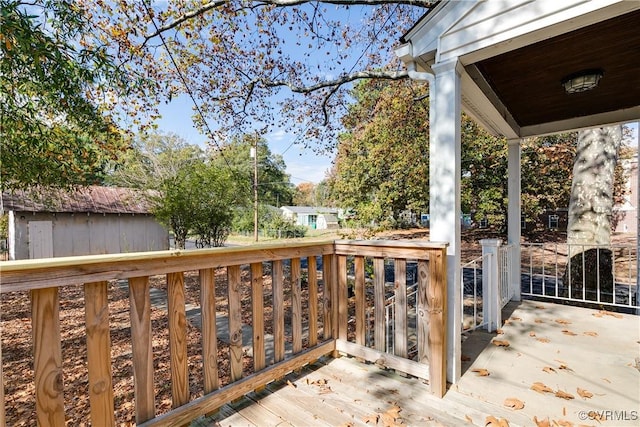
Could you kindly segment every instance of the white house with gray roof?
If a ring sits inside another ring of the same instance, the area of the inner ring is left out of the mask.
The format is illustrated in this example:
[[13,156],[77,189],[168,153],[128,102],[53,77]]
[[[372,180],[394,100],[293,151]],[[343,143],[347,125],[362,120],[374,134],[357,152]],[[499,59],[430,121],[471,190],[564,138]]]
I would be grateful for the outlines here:
[[339,210],[337,208],[298,206],[282,206],[281,209],[282,213],[285,218],[293,220],[298,225],[305,226],[314,229],[335,229],[339,228],[338,219]]

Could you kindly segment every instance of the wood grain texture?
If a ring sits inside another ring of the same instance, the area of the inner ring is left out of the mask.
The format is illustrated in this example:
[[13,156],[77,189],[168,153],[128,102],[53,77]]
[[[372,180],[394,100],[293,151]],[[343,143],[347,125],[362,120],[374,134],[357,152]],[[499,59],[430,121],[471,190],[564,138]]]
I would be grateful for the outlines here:
[[301,265],[300,258],[293,258],[291,261],[291,294],[292,298],[291,305],[292,349],[294,354],[299,353],[302,349],[302,301],[301,278]]
[[263,288],[263,270],[262,263],[251,263],[252,309],[253,347],[253,354],[254,372],[258,372],[266,366],[265,357],[264,330],[264,311]]
[[332,294],[333,281],[332,283],[333,268],[332,270],[333,256],[331,255],[324,255],[323,260],[323,336],[325,340],[333,337],[333,324],[334,326],[333,317]]
[[240,265],[236,265],[227,267],[228,295],[229,318],[230,362],[230,367],[231,381],[237,381],[242,378],[242,328],[241,297],[240,287],[241,285],[241,272]]
[[133,364],[136,423],[140,424],[155,417],[153,373],[152,334],[150,316],[151,312],[150,289],[148,276],[129,279],[130,317],[131,324],[132,356]]
[[216,317],[215,294],[215,269],[211,268],[209,269],[203,269],[199,271],[200,289],[201,320],[202,326],[203,366],[204,388],[205,394],[211,393],[219,387],[218,367],[217,358],[217,340]]
[[172,404],[173,408],[179,407],[189,401],[188,360],[187,355],[187,325],[185,303],[184,274],[180,272],[167,274],[168,321],[169,330],[170,352],[170,364],[172,396]]
[[337,339],[347,340],[348,303],[347,298],[347,257],[342,255],[337,257],[337,276],[338,280],[337,287],[337,320],[338,330]]
[[318,332],[318,284],[317,261],[316,257],[314,256],[308,258],[308,280],[309,310],[309,346],[312,347],[317,344]]
[[274,261],[272,265],[272,281],[273,303],[273,320],[274,342],[274,358],[276,363],[282,361],[284,358],[285,353],[284,330],[284,295],[283,291],[284,283],[282,261]]
[[365,309],[366,305],[365,294],[365,259],[361,256],[356,256],[354,260],[355,274],[355,315],[356,321],[355,340],[358,345],[365,345],[366,324]]
[[103,282],[85,284],[84,288],[87,355],[88,381],[89,395],[91,411],[90,416],[93,425],[115,426],[114,405],[114,399],[111,368],[111,349],[108,300],[108,282]]
[[429,364],[430,351],[429,348],[429,324],[430,318],[428,310],[429,305],[428,300],[429,272],[429,262],[422,260],[418,262],[418,282],[417,305],[417,318],[416,316],[417,327],[418,363]]
[[408,357],[407,334],[407,296],[406,273],[406,260],[397,258],[394,262],[395,277],[394,286],[394,294],[395,298],[394,305],[395,314],[394,321],[394,354],[401,357]]
[[386,351],[386,339],[385,304],[385,275],[384,258],[374,258],[373,262],[374,266],[374,275],[373,279],[374,285],[374,348],[379,351]]
[[63,390],[63,379],[61,345],[59,317],[59,300],[57,288],[47,288],[32,291],[31,295],[32,303],[32,320],[34,351],[34,376],[36,413],[38,425],[47,426],[65,426],[65,420]]
[[446,339],[447,333],[447,314],[446,310],[447,304],[447,264],[446,249],[432,253],[430,257],[429,270],[428,302],[429,320],[429,343],[430,355],[429,359],[430,363],[430,382],[433,392],[436,396],[441,397],[446,393],[447,347]]
[[[2,402],[2,405],[0,405],[0,427],[6,427],[5,403],[4,396],[4,381],[2,363],[1,364],[2,358],[2,345],[0,345],[0,402]],[[0,344],[1,342],[2,327],[0,328]]]

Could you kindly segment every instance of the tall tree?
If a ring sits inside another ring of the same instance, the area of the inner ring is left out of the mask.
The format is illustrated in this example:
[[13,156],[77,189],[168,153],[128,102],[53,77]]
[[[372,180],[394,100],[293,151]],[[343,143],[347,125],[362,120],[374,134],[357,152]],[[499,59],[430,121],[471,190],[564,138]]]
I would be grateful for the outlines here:
[[0,0],[0,107],[0,188],[22,188],[34,185],[61,186],[79,184],[91,184],[102,180],[105,164],[119,156],[126,147],[126,140],[117,128],[113,111],[114,101],[126,97],[127,87],[136,86],[117,65],[104,43],[91,45],[81,43],[83,38],[93,34],[87,10],[75,2],[61,1],[45,1],[25,2],[13,0]]
[[409,82],[398,82],[366,81],[358,84],[352,94],[355,101],[342,121],[347,131],[341,136],[330,182],[332,193],[341,206],[355,209],[362,224],[374,222],[383,226],[393,226],[399,220],[402,211],[408,210],[420,213],[428,211],[428,102],[416,98],[427,94],[427,88],[424,84]]
[[612,272],[612,251],[598,246],[609,246],[611,242],[611,220],[614,198],[614,173],[619,150],[622,140],[622,126],[613,126],[580,131],[574,163],[567,234],[567,242],[570,246],[569,255],[570,259],[565,278],[571,289],[570,296],[612,302],[613,279]]
[[315,194],[316,192],[316,187],[313,183],[305,182],[306,183],[301,183],[296,186],[295,193],[293,199],[293,204],[296,206],[317,206]]

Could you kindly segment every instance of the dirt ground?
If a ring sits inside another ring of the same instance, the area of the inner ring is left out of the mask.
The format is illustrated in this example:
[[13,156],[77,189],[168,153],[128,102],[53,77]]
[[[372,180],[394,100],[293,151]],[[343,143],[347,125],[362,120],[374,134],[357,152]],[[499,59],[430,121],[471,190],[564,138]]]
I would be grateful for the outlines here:
[[[0,306],[2,361],[5,391],[5,407],[8,426],[35,426],[35,413],[32,352],[32,331],[29,294],[25,292],[0,294]],[[66,417],[68,425],[78,426],[89,425],[88,381],[86,367],[86,342],[84,320],[84,294],[82,286],[69,286],[59,290]],[[121,426],[135,425],[128,290],[125,285],[113,282],[109,284],[109,302],[112,354],[112,370],[117,424]],[[171,410],[169,347],[166,311],[163,307],[153,306],[151,312],[153,335],[154,378],[156,394],[156,413],[160,414]],[[200,347],[201,337],[198,327],[188,322],[189,385],[192,399],[203,396]],[[462,260],[474,259],[482,253],[478,241],[483,238],[507,238],[491,232],[462,234]],[[186,305],[198,306],[200,293],[197,272],[185,272]],[[227,312],[226,272],[220,269],[216,275],[216,308],[219,315]],[[243,323],[251,324],[251,309],[249,272],[243,268],[242,305]],[[227,343],[218,340],[220,384],[229,383],[229,348]],[[264,296],[266,333],[272,332],[270,272],[265,271]],[[407,230],[382,234],[376,237],[387,239],[428,239],[428,230]],[[152,287],[161,291],[166,289],[166,279],[162,276],[151,278]],[[631,235],[613,235],[614,243],[635,243],[636,237]],[[244,375],[252,373],[252,358],[244,355]],[[285,322],[290,322],[291,310],[289,302],[285,309]],[[285,284],[285,301],[290,302],[290,285]],[[546,239],[566,240],[566,235],[547,236]],[[303,286],[303,303],[308,304],[308,296]],[[534,241],[543,236],[533,236]],[[305,305],[302,313],[308,312]]]

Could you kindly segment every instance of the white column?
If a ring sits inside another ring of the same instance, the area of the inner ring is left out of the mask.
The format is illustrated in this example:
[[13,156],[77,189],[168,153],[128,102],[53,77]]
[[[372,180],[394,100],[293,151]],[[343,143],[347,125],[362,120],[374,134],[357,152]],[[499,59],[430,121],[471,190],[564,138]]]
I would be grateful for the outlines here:
[[481,239],[480,243],[482,247],[482,253],[483,257],[482,264],[483,314],[483,322],[487,324],[487,328],[488,332],[493,332],[501,326],[500,286],[500,272],[498,262],[498,250],[502,242],[500,239]]
[[508,141],[508,244],[514,244],[511,260],[511,288],[510,292],[513,296],[513,301],[521,301],[521,252],[520,248],[521,234],[521,154],[520,139],[512,139]]
[[447,381],[454,383],[461,377],[461,342],[462,316],[461,297],[460,252],[461,209],[460,194],[461,166],[461,107],[460,74],[457,60],[434,65],[435,79],[434,87],[430,89],[431,100],[430,113],[430,241],[449,242],[447,253],[447,355],[448,360]]

